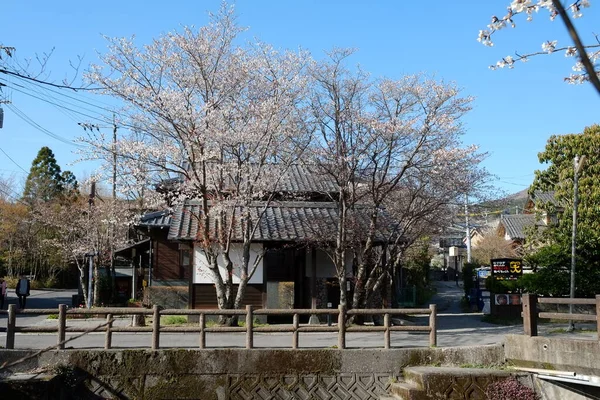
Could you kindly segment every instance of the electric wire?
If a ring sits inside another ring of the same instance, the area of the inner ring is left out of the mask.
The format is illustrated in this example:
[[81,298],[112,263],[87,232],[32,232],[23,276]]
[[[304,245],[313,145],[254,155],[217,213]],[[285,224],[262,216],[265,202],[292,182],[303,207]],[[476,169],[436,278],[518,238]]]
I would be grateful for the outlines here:
[[29,173],[22,167],[13,159],[1,148],[0,147],[0,152],[1,152],[14,164],[19,168],[26,173]]
[[18,89],[17,88],[10,85],[6,85],[5,87],[9,88],[12,90],[19,92],[23,94],[37,99],[53,105],[59,107],[61,107],[65,109],[81,115],[91,119],[103,122],[105,122],[105,119],[102,119],[83,112],[72,109],[63,105],[60,105],[56,103],[43,98],[39,96],[34,95],[25,91]]
[[82,148],[86,146],[84,146],[71,140],[65,138],[52,132],[38,124],[23,112],[17,108],[14,104],[8,104],[7,107],[12,111],[20,118],[30,125],[36,129],[49,136],[63,143]]

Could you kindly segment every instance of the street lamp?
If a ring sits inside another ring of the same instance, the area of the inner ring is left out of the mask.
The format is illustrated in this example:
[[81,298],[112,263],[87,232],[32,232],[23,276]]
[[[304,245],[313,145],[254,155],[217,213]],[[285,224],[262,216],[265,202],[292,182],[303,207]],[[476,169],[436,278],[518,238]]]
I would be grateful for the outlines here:
[[[576,260],[576,245],[577,223],[577,216],[579,199],[578,196],[578,180],[579,174],[586,160],[585,154],[581,158],[577,155],[573,159],[574,169],[574,182],[573,189],[574,193],[573,206],[572,239],[571,248],[571,265],[570,288],[570,300],[574,299],[575,295],[575,282]],[[569,320],[568,332],[572,332],[575,328],[573,320]],[[574,306],[571,301],[569,308],[569,313],[573,315],[573,310]]]

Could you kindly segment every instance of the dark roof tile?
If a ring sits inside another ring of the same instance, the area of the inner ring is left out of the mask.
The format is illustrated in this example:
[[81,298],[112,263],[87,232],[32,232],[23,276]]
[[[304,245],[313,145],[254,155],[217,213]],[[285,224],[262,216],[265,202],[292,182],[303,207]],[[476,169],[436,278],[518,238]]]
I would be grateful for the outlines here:
[[[332,202],[271,202],[260,220],[253,240],[258,241],[329,241],[335,239],[336,222],[338,218],[336,204]],[[172,240],[195,240],[198,233],[198,217],[200,210],[200,203],[196,201],[189,201],[175,209],[168,237]],[[361,232],[366,232],[369,226],[370,209],[366,207],[358,207],[349,213],[350,217],[354,223],[355,229],[352,229],[351,240],[361,240]],[[380,213],[381,226],[376,235],[376,240],[380,242],[390,240],[393,233],[393,223],[383,209]],[[248,206],[255,221],[259,219],[259,215],[265,207],[266,202],[256,202]],[[233,233],[233,241],[242,241],[241,224],[237,218]],[[211,235],[215,234],[214,218],[212,218],[210,227]],[[241,207],[237,205],[236,210],[237,215],[241,214]],[[228,208],[230,212],[234,208]]]

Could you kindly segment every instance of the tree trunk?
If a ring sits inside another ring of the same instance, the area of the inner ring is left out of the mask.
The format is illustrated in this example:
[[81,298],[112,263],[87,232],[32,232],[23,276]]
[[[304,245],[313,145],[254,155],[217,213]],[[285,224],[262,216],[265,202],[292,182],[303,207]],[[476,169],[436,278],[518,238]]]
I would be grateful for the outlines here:
[[79,282],[80,286],[82,289],[83,300],[83,304],[88,304],[88,293],[86,283],[84,279],[85,275],[86,264],[81,265],[78,259],[75,260],[77,267],[79,271]]
[[93,268],[93,306],[98,306],[99,296],[99,271],[98,262],[95,262]]

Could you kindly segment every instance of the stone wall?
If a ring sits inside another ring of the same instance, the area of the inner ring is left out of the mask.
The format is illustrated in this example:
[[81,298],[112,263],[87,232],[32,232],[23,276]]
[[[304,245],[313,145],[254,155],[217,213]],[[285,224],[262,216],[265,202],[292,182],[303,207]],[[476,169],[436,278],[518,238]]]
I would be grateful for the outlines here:
[[505,341],[506,358],[510,363],[521,367],[568,371],[589,375],[600,376],[600,342],[593,340],[584,340],[537,337],[530,337],[523,335],[507,335]]
[[[78,385],[77,390],[83,398],[92,394],[101,398],[140,399],[286,399],[352,399],[359,400],[376,398],[386,392],[390,385],[400,377],[404,367],[418,365],[460,366],[465,364],[498,365],[504,361],[504,349],[499,345],[494,346],[410,349],[352,349],[348,350],[328,349],[277,350],[267,349],[254,349],[162,350],[158,351],[140,350],[69,350],[44,353],[31,361],[13,368],[13,372],[35,368],[52,370],[59,366],[68,367],[72,375],[70,381],[85,382]],[[0,350],[0,359],[8,361],[22,357],[26,352],[15,350]]]

